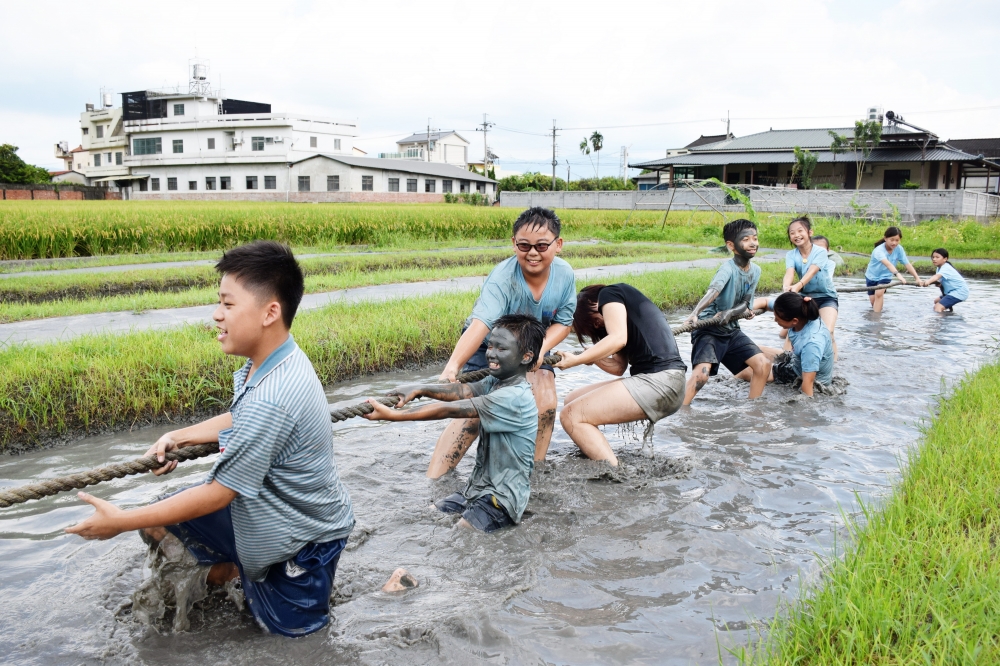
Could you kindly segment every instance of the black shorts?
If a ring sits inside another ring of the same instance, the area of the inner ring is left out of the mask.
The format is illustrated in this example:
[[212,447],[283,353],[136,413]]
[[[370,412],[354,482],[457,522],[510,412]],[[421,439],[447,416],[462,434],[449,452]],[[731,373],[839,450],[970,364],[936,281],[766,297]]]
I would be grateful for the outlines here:
[[[487,342],[484,340],[472,357],[467,361],[462,370],[462,373],[472,372],[488,368],[488,362],[486,358]],[[540,370],[546,370],[554,374],[554,367],[548,364],[542,364]],[[461,332],[464,334],[466,328]]]
[[836,296],[810,296],[820,309],[831,307],[839,311],[839,298]]
[[[888,284],[892,282],[892,278],[876,280],[872,280],[866,277],[866,286],[869,287],[876,287],[876,286]],[[871,289],[866,292],[870,296],[875,296],[876,292],[874,289]]]
[[744,333],[738,328],[729,333],[713,327],[706,329],[696,330],[691,333],[692,345],[692,368],[697,365],[707,363],[711,364],[710,377],[717,374],[720,363],[726,367],[734,376],[747,367],[746,361],[756,355],[762,353],[759,347]]
[[774,359],[772,369],[772,375],[775,383],[780,384],[793,384],[800,376],[796,362],[796,359],[792,352],[787,351],[780,354]]
[[467,500],[462,493],[454,493],[436,502],[435,506],[441,511],[447,513],[462,513],[462,517],[476,528],[484,532],[489,533],[514,524],[504,508],[500,505],[492,495],[483,496],[471,501]]

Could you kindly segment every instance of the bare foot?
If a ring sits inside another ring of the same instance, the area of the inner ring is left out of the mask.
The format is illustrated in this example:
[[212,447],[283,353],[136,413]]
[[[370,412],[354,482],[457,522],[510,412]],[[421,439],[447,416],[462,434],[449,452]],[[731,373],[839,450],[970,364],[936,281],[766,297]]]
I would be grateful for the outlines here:
[[221,586],[239,576],[239,571],[237,567],[234,563],[218,563],[211,566],[206,581],[209,585]]
[[384,585],[382,589],[385,592],[399,592],[418,587],[419,583],[416,579],[403,568],[397,568]]

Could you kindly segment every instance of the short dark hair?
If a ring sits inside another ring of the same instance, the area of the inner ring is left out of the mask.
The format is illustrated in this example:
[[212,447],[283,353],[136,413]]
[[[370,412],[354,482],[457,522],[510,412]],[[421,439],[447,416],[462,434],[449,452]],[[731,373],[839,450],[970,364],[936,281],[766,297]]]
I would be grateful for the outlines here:
[[260,298],[274,298],[281,304],[282,318],[286,326],[290,328],[304,292],[304,280],[303,273],[290,248],[275,241],[259,240],[235,248],[225,252],[214,268],[222,275],[230,275],[248,290],[253,292]]
[[516,235],[519,230],[525,227],[533,228],[542,227],[549,229],[558,239],[561,232],[561,221],[553,210],[541,207],[531,207],[520,214],[518,218],[514,222],[512,235]]
[[750,220],[741,218],[732,221],[726,224],[723,229],[723,237],[726,242],[735,242],[743,231],[750,229],[757,230],[757,226]]
[[830,244],[828,238],[822,235],[814,235],[812,238],[813,243],[826,242],[828,251],[830,248]]
[[583,288],[578,294],[576,308],[573,318],[573,329],[580,343],[584,344],[584,338],[589,338],[591,343],[595,343],[607,336],[606,328],[598,328],[593,321],[593,314],[591,307],[598,304],[600,292],[607,286],[603,284],[594,284]]
[[517,341],[519,352],[522,354],[530,352],[535,363],[538,359],[545,336],[545,327],[538,319],[531,315],[525,314],[512,314],[499,317],[494,323],[493,330],[503,328],[511,332]]

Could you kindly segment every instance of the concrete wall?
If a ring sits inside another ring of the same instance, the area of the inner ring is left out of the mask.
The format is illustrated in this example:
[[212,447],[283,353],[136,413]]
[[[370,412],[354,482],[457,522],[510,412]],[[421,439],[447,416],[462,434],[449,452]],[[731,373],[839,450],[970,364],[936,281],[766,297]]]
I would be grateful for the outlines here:
[[32,184],[28,185],[0,183],[0,200],[84,200],[121,199],[120,192],[110,191],[104,188],[74,185],[66,185]]
[[[942,217],[973,217],[982,221],[1000,216],[1000,196],[960,190],[799,190],[776,188],[750,189],[751,202],[758,213],[792,213],[828,216],[878,218],[895,215],[897,209],[903,220],[914,221]],[[672,191],[532,192],[500,192],[500,205],[504,207],[525,208],[536,206],[552,208],[628,210],[692,210],[715,211],[730,214],[743,213],[743,205],[727,200],[725,192],[719,188],[703,188],[693,189],[682,187]]]

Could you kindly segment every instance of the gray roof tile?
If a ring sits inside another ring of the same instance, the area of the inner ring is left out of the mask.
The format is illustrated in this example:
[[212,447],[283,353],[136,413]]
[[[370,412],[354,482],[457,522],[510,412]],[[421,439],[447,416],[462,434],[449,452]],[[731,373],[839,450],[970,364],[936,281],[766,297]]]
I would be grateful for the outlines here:
[[459,167],[443,163],[412,160],[386,159],[336,154],[324,154],[320,153],[295,161],[295,165],[310,159],[323,158],[329,159],[355,167],[393,171],[461,180],[493,183],[497,181]]

